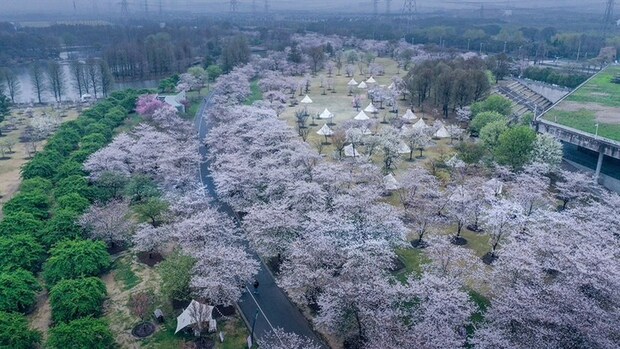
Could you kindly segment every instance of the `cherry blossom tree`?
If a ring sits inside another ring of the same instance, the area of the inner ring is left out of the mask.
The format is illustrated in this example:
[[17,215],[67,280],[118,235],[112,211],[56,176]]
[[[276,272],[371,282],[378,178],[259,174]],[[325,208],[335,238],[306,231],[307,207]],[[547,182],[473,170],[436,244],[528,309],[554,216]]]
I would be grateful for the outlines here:
[[516,233],[520,226],[523,218],[523,207],[512,201],[506,199],[502,199],[489,206],[484,209],[483,224],[485,231],[489,236],[489,244],[492,250],[485,256],[484,261],[489,264],[496,260],[499,246],[507,237]]
[[557,169],[562,162],[563,152],[563,147],[561,143],[551,135],[545,134],[538,134],[531,153],[532,161],[548,164],[553,169]]
[[87,212],[80,218],[79,223],[82,227],[88,231],[90,236],[95,239],[100,239],[113,246],[117,244],[122,245],[130,241],[134,226],[130,217],[131,212],[128,201],[124,200],[114,200],[104,204],[98,203],[91,206]]
[[561,178],[555,182],[555,187],[558,193],[558,197],[562,202],[562,209],[569,207],[569,203],[591,200],[596,190],[596,184],[590,176],[581,172],[561,171],[560,174]]
[[321,349],[319,345],[309,338],[292,333],[286,332],[282,328],[277,328],[274,330],[269,332],[259,339],[258,343],[261,348],[276,349]]
[[164,103],[157,98],[157,95],[149,94],[151,95],[143,95],[139,97],[136,106],[136,110],[140,115],[145,116],[152,116],[154,112],[164,106]]

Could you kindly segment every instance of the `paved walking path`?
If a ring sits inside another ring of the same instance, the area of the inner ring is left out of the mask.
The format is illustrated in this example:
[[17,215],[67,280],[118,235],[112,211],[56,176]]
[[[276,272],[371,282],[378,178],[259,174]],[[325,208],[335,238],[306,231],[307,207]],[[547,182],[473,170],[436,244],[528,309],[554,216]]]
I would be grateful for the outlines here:
[[[255,337],[258,338],[275,328],[281,328],[286,331],[312,338],[324,348],[328,348],[312,329],[310,324],[297,308],[277,285],[272,275],[267,269],[266,265],[262,262],[254,251],[248,248],[249,253],[260,262],[260,268],[256,277],[259,282],[258,294],[253,294],[254,289],[252,284],[246,285],[246,291],[238,304],[244,316],[251,327],[256,316]],[[208,193],[214,198],[214,204],[218,206],[221,211],[228,214],[239,224],[238,217],[231,207],[218,199],[213,181],[210,175],[208,161],[203,161],[200,166],[200,176],[203,184]],[[204,114],[212,103],[212,94],[208,95],[202,103],[197,115],[195,123],[198,130],[200,143],[200,154],[206,159],[207,149],[204,145],[204,139],[210,128]]]

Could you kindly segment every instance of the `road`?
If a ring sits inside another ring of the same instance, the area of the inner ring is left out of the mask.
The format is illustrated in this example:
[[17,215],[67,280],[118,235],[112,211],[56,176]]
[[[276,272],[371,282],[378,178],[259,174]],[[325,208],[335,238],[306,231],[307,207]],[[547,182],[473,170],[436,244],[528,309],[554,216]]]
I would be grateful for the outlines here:
[[[246,291],[238,304],[251,329],[255,316],[256,320],[254,331],[256,338],[260,338],[266,333],[276,328],[281,328],[285,331],[308,337],[320,344],[322,348],[328,348],[312,329],[310,324],[293,303],[288,299],[283,290],[278,287],[272,275],[256,253],[248,247],[248,252],[260,262],[260,268],[256,277],[259,282],[259,294],[253,294],[253,288],[251,284],[246,285]],[[237,215],[230,206],[218,199],[213,180],[209,170],[209,161],[202,161],[200,167],[200,177],[205,188],[213,199],[213,203],[223,212],[227,213],[239,225],[239,220]],[[208,149],[204,146],[204,140],[209,130],[210,126],[205,117],[205,113],[212,104],[212,94],[209,94],[202,103],[195,120],[195,125],[198,130],[200,145],[200,154],[207,160]]]

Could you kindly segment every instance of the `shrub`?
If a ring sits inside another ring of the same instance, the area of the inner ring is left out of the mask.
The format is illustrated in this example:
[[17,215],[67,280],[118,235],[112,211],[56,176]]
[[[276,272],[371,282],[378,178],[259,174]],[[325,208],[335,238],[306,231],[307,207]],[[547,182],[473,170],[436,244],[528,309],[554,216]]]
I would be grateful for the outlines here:
[[492,111],[487,112],[483,112],[476,115],[472,120],[469,126],[470,130],[473,134],[478,135],[483,127],[493,122],[501,121],[507,123],[508,121],[506,117],[499,113]]
[[60,241],[67,239],[74,239],[82,237],[82,230],[77,221],[80,215],[80,213],[67,209],[60,209],[55,212],[53,216],[48,223],[45,232],[41,237],[41,242],[45,245],[49,247]]
[[15,269],[17,270],[0,272],[0,311],[15,312],[28,312],[36,303],[37,293],[42,289],[32,273],[22,269]]
[[495,156],[498,163],[504,165],[508,165],[515,169],[521,168],[530,161],[530,157],[536,137],[536,133],[530,128],[526,126],[519,126],[508,130],[500,136],[498,145],[494,151]]
[[55,322],[66,322],[88,316],[97,317],[101,315],[103,303],[107,295],[104,283],[98,277],[88,277],[71,280],[60,280],[50,291],[50,302],[52,313],[52,317]]
[[41,334],[37,331],[32,330],[29,328],[28,321],[25,316],[17,313],[1,312],[0,310],[0,348],[15,349],[31,349],[37,347],[41,340]]
[[52,182],[48,179],[40,177],[33,177],[35,178],[26,179],[21,183],[19,192],[22,194],[28,193],[37,192],[37,191],[43,193],[52,191],[53,186]]
[[0,237],[0,270],[8,270],[20,268],[34,272],[38,271],[41,264],[44,260],[45,251],[41,245],[33,235],[22,234],[8,237]]
[[84,348],[93,349],[112,349],[116,347],[113,335],[109,328],[108,324],[103,320],[90,318],[85,318],[74,320],[68,323],[62,323],[50,330],[50,335],[47,344],[50,349]]
[[79,194],[75,193],[64,195],[56,199],[56,207],[57,211],[60,210],[68,210],[80,214],[84,212],[89,208],[90,204],[89,200]]
[[86,240],[61,241],[53,247],[50,252],[51,256],[44,265],[44,276],[49,285],[53,285],[59,281],[65,279],[73,279],[81,277],[96,276],[109,268],[110,264],[110,257],[103,242]]
[[474,117],[479,114],[485,112],[495,112],[500,114],[504,116],[509,116],[512,112],[512,102],[504,97],[497,95],[492,95],[483,101],[472,104],[471,109],[472,114]]
[[40,220],[34,217],[31,213],[20,211],[8,214],[5,212],[5,216],[0,222],[0,236],[4,236],[24,234],[31,234],[39,236],[44,229],[44,223]]
[[47,219],[49,215],[50,201],[47,195],[40,191],[35,191],[27,193],[18,194],[6,203],[3,208],[3,213],[7,216],[21,212],[32,214],[36,219]]
[[84,197],[90,197],[91,189],[88,184],[88,181],[84,176],[73,175],[63,179],[58,182],[54,192],[57,197],[73,193],[77,193]]

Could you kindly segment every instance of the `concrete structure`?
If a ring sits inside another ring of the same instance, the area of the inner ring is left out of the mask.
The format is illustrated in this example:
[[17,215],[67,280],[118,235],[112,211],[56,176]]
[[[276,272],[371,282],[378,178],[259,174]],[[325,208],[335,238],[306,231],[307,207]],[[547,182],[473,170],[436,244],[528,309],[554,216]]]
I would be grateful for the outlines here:
[[157,98],[161,101],[167,104],[176,108],[179,112],[183,113],[187,112],[184,104],[183,103],[186,99],[186,91],[182,91],[176,95],[158,95]]

